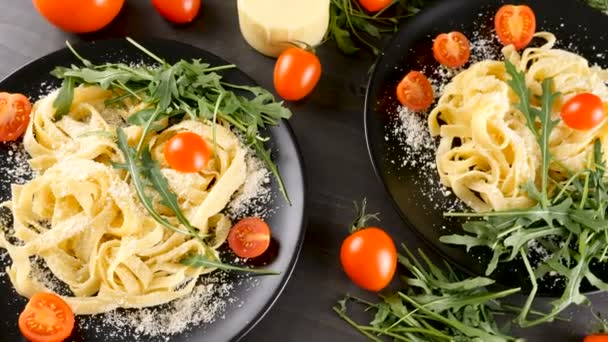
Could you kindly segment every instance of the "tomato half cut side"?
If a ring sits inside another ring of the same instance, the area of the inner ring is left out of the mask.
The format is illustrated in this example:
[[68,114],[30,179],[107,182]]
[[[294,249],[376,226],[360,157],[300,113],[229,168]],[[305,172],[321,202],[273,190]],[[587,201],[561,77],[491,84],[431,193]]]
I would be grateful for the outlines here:
[[525,5],[503,5],[498,11],[495,16],[495,29],[501,43],[506,46],[507,45],[513,44],[516,49],[520,50],[527,46],[531,41],[536,30],[536,20],[535,15],[532,9]]
[[5,92],[0,92],[0,141],[13,141],[19,138],[25,131],[29,123],[31,110],[31,104],[27,97],[19,93],[12,94]]
[[228,239],[229,246],[236,255],[242,258],[254,258],[263,254],[268,248],[270,244],[270,236],[271,238],[270,228],[266,222],[262,219],[257,217],[249,217],[241,220],[234,225],[229,232]]
[[416,71],[410,71],[400,82],[397,87],[396,94],[399,101],[403,106],[415,111],[423,111],[429,108],[433,102],[434,98],[434,93],[430,82],[426,76],[420,72]]
[[606,116],[606,111],[603,102],[598,96],[591,93],[580,93],[582,94],[575,95],[563,104],[560,114],[564,122],[568,127],[579,130],[588,130],[594,128],[604,120]]
[[457,31],[439,34],[435,39],[433,45],[433,55],[438,62],[446,66],[453,68],[457,68],[462,66],[469,60],[470,54],[470,45],[469,41],[465,35]]
[[175,170],[186,173],[197,172],[204,169],[211,156],[211,151],[202,137],[194,132],[186,132],[188,131],[178,133],[169,139],[164,148],[164,156],[169,166]]
[[608,342],[608,334],[596,334],[592,335],[589,335],[584,338],[583,342]]
[[70,336],[73,329],[75,320],[73,312],[67,303],[57,295],[45,292],[39,292],[32,296],[19,317],[18,323],[22,335],[31,342],[59,342],[64,340]]

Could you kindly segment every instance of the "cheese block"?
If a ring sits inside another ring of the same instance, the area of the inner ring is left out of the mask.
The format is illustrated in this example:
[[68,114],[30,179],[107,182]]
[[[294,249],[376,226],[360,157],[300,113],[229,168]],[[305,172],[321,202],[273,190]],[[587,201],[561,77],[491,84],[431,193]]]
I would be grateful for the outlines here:
[[329,12],[330,0],[237,0],[237,4],[240,29],[243,36],[247,43],[262,54],[276,58],[285,48],[289,46],[288,42],[301,41],[313,46],[321,42],[328,27],[329,21]]

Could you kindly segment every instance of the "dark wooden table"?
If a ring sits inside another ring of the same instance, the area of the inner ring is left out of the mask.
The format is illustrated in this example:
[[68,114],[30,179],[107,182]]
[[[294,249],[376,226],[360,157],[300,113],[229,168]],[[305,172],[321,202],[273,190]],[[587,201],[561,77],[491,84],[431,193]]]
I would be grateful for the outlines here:
[[[406,242],[410,248],[423,248],[428,253],[432,254],[414,232],[408,230],[402,223],[381,183],[374,174],[365,144],[362,109],[368,69],[373,60],[371,55],[364,53],[354,57],[344,57],[331,42],[317,50],[323,65],[322,79],[313,94],[303,102],[289,104],[295,114],[291,121],[303,154],[307,173],[309,222],[304,245],[295,271],[284,291],[268,314],[243,341],[333,341],[365,341],[365,338],[336,316],[330,308],[346,293],[371,297],[353,286],[341,270],[338,258],[340,243],[347,233],[347,227],[352,218],[352,202],[367,197],[371,210],[382,212],[382,225],[399,242]],[[178,27],[164,21],[146,0],[128,0],[118,17],[107,27],[96,33],[80,36],[65,33],[48,24],[34,9],[30,0],[1,0],[0,10],[0,76],[4,77],[23,64],[65,46],[65,39],[74,42],[126,36],[136,37],[155,36],[178,40],[208,50],[235,64],[267,89],[272,89],[272,73],[274,60],[258,54],[245,43],[239,31],[235,0],[205,0],[199,17],[191,25]],[[593,327],[594,321],[587,307],[568,310],[569,322],[560,322],[516,332],[532,341],[580,341],[583,334]],[[592,297],[595,308],[608,310],[606,295],[597,295]]]

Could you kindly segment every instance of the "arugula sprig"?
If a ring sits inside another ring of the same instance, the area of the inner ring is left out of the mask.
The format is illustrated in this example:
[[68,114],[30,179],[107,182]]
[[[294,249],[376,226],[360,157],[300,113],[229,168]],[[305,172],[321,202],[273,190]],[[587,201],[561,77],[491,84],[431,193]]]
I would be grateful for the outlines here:
[[[418,251],[421,261],[403,245],[404,254],[399,255],[399,261],[408,271],[410,275],[402,277],[407,288],[389,295],[383,295],[381,303],[374,303],[349,295],[332,308],[339,316],[372,341],[383,341],[380,337],[389,337],[396,341],[420,341],[431,342],[466,341],[504,342],[521,340],[508,335],[500,328],[495,320],[495,316],[510,313],[517,309],[500,303],[499,299],[518,292],[519,287],[498,292],[491,292],[486,288],[493,284],[494,280],[482,277],[463,278],[444,261],[443,267],[435,265],[422,251]],[[347,302],[352,301],[363,305],[366,309],[376,311],[373,320],[368,324],[361,324],[354,321],[348,314]]]
[[153,106],[153,111],[142,111],[133,115],[128,121],[142,125],[144,131],[136,149],[136,155],[141,156],[148,133],[154,130],[159,119],[167,117],[184,117],[212,122],[227,122],[244,136],[248,145],[252,147],[273,174],[285,199],[289,202],[289,197],[278,168],[271,158],[271,152],[264,146],[269,137],[262,136],[261,130],[269,126],[277,126],[281,120],[291,118],[292,112],[281,103],[275,100],[272,94],[263,88],[226,83],[217,72],[236,67],[232,64],[213,67],[196,59],[189,61],[183,60],[170,64],[130,38],[126,38],[129,42],[156,61],[159,65],[151,66],[132,66],[121,63],[108,63],[96,65],[81,56],[67,43],[68,47],[81,62],[83,66],[57,67],[51,73],[63,81],[54,105],[56,111],[55,118],[59,119],[69,111],[73,98],[73,88],[80,84],[94,84],[116,92],[117,96],[106,103],[118,103],[129,98],[137,98]]
[[[549,78],[543,82],[540,109],[532,105],[530,92],[525,83],[524,74],[507,60],[504,67],[511,78],[508,83],[519,99],[517,107],[525,118],[528,127],[536,138],[541,152],[541,181],[539,186],[531,180],[523,186],[529,197],[537,201],[536,205],[528,209],[509,210],[480,213],[445,213],[444,216],[478,218],[463,224],[464,234],[444,235],[439,239],[444,243],[462,245],[469,249],[476,246],[486,246],[492,250],[492,257],[486,270],[486,275],[491,275],[499,263],[521,259],[528,273],[531,286],[531,291],[517,319],[519,325],[525,327],[551,321],[571,304],[581,304],[587,302],[587,298],[580,291],[581,284],[585,279],[592,285],[602,290],[608,290],[608,285],[594,275],[590,268],[591,262],[605,262],[608,256],[608,219],[605,212],[608,207],[608,194],[603,177],[605,168],[600,141],[596,141],[587,168],[576,173],[570,173],[569,179],[564,182],[558,182],[550,178],[549,165],[552,159],[549,149],[549,137],[557,122],[550,117],[554,101],[560,95],[552,91],[552,82]],[[528,318],[538,290],[538,280],[550,273],[563,277],[565,285],[561,296],[552,302],[552,311],[532,320]],[[532,245],[538,245],[547,252],[548,257],[533,264],[529,259],[530,250]],[[550,192],[548,186],[550,181],[555,184],[555,189]]]
[[422,6],[431,1],[417,0],[393,0],[392,3],[382,10],[374,14],[371,14],[362,8],[358,0],[331,0],[330,5],[330,23],[324,41],[334,39],[339,49],[345,54],[353,54],[361,49],[357,46],[361,44],[370,50],[375,56],[381,52],[377,45],[383,34],[396,32],[400,22],[404,19],[412,16],[419,12]]

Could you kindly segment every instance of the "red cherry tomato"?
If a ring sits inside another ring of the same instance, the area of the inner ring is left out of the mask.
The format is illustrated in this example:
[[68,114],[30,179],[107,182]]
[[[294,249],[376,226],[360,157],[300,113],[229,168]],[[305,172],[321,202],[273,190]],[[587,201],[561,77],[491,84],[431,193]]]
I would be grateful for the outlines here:
[[96,31],[102,28],[111,22],[117,15],[123,6],[124,0],[33,0],[34,7],[50,22],[56,26],[66,31],[77,33],[84,33]]
[[442,64],[452,68],[457,68],[463,66],[468,60],[470,56],[470,43],[466,36],[460,32],[454,31],[453,32],[440,34],[435,38],[433,46],[433,53],[436,60]]
[[528,45],[532,39],[536,29],[536,20],[535,15],[532,9],[525,5],[504,5],[497,11],[495,18],[495,29],[499,39],[503,45],[513,44],[518,51]]
[[269,225],[263,220],[256,217],[249,217],[241,220],[232,227],[229,233],[228,238],[229,248],[238,256],[244,258],[253,258],[262,255],[268,248],[270,244],[270,237],[271,235]]
[[590,335],[585,337],[583,341],[584,342],[608,342],[608,334],[593,334],[595,335]]
[[381,229],[376,227],[368,227],[356,231],[347,237],[341,245],[340,256],[341,263],[345,272],[351,280],[361,288],[371,291],[380,291],[388,285],[394,276],[397,264],[397,254],[395,244],[389,235]]
[[4,92],[0,92],[0,141],[14,141],[22,135],[26,129],[30,119],[31,105],[27,97],[21,94],[11,94]]
[[207,144],[201,136],[192,132],[180,132],[169,139],[164,148],[164,155],[167,162],[171,168],[181,172],[197,172],[203,169],[206,165],[211,156],[211,152],[208,147]]
[[68,304],[55,294],[43,292],[39,292],[32,296],[19,317],[18,324],[22,335],[31,342],[60,342],[69,337],[73,329],[75,321],[73,313]]
[[299,100],[310,94],[320,79],[321,73],[321,64],[317,56],[312,52],[305,49],[294,47],[290,47],[283,51],[279,56],[276,62],[274,70],[274,86],[279,96],[286,100],[295,101]]
[[359,2],[367,11],[372,12],[377,12],[385,8],[390,5],[393,1],[391,0],[359,0]]
[[199,12],[201,4],[201,0],[152,0],[152,4],[159,14],[169,21],[179,24],[183,24],[192,22]]
[[595,127],[603,121],[606,115],[606,111],[601,99],[597,96],[591,93],[581,93],[571,98],[563,105],[560,113],[563,120],[566,125],[574,129],[581,130],[588,130]]
[[397,97],[401,104],[415,111],[423,111],[429,108],[433,102],[434,98],[434,92],[429,80],[425,75],[417,71],[410,71],[402,80],[398,85],[396,91]]

